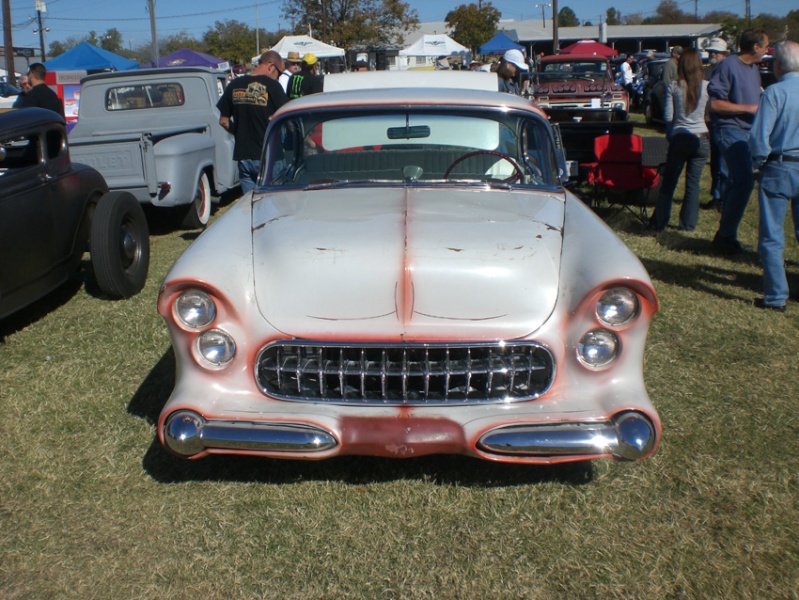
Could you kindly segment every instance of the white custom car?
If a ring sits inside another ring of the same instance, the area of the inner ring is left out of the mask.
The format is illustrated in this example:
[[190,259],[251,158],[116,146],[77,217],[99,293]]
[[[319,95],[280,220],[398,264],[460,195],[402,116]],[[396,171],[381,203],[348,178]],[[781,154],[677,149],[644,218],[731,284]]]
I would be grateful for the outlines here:
[[555,463],[604,458],[635,460],[651,456],[660,442],[661,424],[645,388],[642,373],[644,345],[658,299],[643,265],[606,225],[560,183],[566,163],[544,114],[527,100],[496,92],[496,77],[488,73],[442,72],[360,73],[326,77],[326,92],[292,101],[274,116],[265,141],[260,186],[237,202],[194,242],[167,274],[157,305],[169,328],[177,362],[176,385],[157,422],[159,439],[173,453],[186,459],[224,453],[318,460],[339,455],[402,457],[452,453],[514,463]]

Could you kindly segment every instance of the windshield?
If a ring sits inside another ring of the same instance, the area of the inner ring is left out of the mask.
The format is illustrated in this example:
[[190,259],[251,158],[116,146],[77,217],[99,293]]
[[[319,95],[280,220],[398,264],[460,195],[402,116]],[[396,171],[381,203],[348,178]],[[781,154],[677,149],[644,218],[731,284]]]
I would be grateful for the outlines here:
[[531,115],[486,110],[418,109],[380,107],[372,110],[337,110],[326,112],[317,111],[288,116],[270,125],[266,146],[261,185],[284,187],[308,187],[381,182],[411,184],[415,183],[486,182],[519,185],[556,186],[557,161],[549,130],[544,121]]
[[546,63],[538,74],[540,81],[546,81],[570,79],[583,78],[595,79],[606,78],[608,74],[607,61],[592,61],[580,60],[582,61],[566,62],[567,61]]

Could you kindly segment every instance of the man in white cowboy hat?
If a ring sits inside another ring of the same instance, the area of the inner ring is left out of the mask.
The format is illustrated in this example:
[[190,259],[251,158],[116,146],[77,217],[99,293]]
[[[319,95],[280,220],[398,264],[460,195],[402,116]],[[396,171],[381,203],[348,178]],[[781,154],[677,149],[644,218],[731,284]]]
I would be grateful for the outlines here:
[[[710,162],[711,184],[711,199],[700,206],[704,209],[712,209],[721,210],[721,189],[727,177],[726,168],[723,163],[719,146],[717,123],[714,113],[710,113],[710,119],[708,123],[710,138]],[[709,65],[705,68],[703,76],[706,81],[710,81],[720,64],[729,54],[727,42],[722,38],[711,38],[705,49],[709,56]]]
[[527,73],[528,66],[521,51],[517,49],[512,49],[505,52],[502,58],[497,72],[498,76],[498,87],[499,91],[513,94],[520,95],[521,91],[518,81],[519,72]]
[[297,51],[290,51],[285,61],[285,68],[280,76],[279,81],[285,91],[288,93],[288,84],[289,80],[294,73],[298,72],[301,68],[302,59]]

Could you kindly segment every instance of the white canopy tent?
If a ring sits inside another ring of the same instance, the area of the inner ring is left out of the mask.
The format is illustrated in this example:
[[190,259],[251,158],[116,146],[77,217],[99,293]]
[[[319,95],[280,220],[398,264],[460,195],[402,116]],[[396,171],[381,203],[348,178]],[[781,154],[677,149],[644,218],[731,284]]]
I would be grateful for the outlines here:
[[425,34],[407,47],[399,51],[399,68],[440,68],[435,61],[439,57],[448,57],[457,56],[461,58],[461,62],[468,64],[470,57],[470,50],[446,35],[440,34]]
[[448,36],[441,34],[437,35],[429,34],[425,34],[415,42],[409,46],[399,51],[399,56],[415,56],[434,57],[456,55],[464,55],[470,53],[469,49],[454,40]]
[[346,54],[344,50],[317,40],[307,35],[300,35],[298,36],[285,36],[274,46],[271,49],[278,52],[284,59],[288,57],[287,53],[297,51],[301,57],[308,53],[312,53],[318,58],[327,58],[342,57]]

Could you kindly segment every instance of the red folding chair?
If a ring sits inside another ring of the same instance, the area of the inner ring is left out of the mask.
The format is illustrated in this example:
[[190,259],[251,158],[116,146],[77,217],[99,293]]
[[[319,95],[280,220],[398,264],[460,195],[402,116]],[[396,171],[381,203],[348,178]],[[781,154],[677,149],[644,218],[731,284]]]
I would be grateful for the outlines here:
[[606,134],[596,138],[594,144],[595,162],[581,165],[587,174],[587,182],[594,185],[594,198],[596,203],[599,190],[610,192],[621,192],[623,197],[635,196],[637,202],[623,202],[623,208],[627,208],[643,222],[647,223],[647,202],[648,192],[656,188],[660,179],[659,168],[643,165],[643,137],[633,134]]

